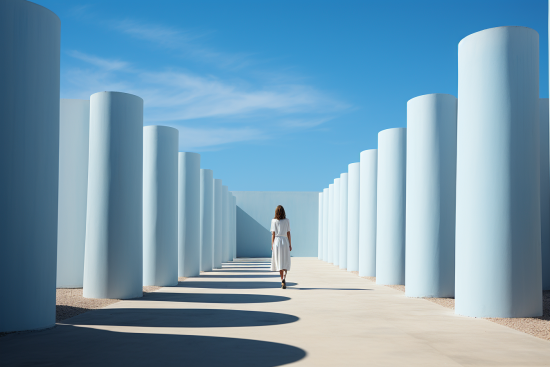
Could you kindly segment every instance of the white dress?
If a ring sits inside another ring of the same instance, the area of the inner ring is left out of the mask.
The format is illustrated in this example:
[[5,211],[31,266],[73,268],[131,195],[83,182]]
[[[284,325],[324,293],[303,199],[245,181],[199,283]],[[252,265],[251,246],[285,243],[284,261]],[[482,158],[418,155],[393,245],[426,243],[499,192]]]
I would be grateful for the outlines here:
[[272,219],[271,226],[271,232],[275,232],[275,238],[273,244],[272,258],[271,265],[271,271],[290,270],[291,263],[289,243],[287,233],[290,232],[290,225],[288,219],[277,220],[279,219]]

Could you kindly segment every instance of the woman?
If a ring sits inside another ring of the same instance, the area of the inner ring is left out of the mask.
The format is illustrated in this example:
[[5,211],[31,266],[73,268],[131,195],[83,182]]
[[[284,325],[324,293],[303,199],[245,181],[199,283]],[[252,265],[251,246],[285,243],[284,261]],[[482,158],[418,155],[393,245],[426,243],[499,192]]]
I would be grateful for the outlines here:
[[271,221],[272,243],[272,254],[271,271],[279,271],[281,279],[281,287],[286,290],[286,276],[287,272],[290,268],[291,263],[290,256],[290,251],[292,250],[290,228],[289,221],[286,216],[283,206],[279,205],[275,211],[275,218]]

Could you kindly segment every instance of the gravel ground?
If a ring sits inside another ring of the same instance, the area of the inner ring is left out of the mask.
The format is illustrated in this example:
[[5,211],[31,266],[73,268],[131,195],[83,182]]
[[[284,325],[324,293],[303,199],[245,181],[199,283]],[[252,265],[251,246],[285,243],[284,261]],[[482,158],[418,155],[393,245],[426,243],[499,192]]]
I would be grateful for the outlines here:
[[[56,323],[94,309],[99,309],[119,301],[119,299],[92,299],[83,297],[83,292],[82,288],[72,289],[63,289],[56,289]],[[153,292],[161,288],[157,286],[143,286],[143,292],[147,293]]]

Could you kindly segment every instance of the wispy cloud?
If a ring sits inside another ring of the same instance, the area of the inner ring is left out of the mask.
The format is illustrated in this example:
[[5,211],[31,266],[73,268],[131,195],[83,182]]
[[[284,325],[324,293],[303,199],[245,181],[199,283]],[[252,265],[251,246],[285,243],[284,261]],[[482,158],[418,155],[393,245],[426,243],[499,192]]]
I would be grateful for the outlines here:
[[98,67],[106,71],[120,70],[128,69],[129,63],[123,61],[117,60],[111,60],[98,57],[82,53],[83,52],[75,51],[74,50],[69,52],[69,55],[73,57],[81,60]]
[[234,143],[265,140],[269,138],[267,134],[259,129],[251,128],[217,128],[213,127],[207,128],[196,128],[184,126],[171,125],[179,130],[180,149],[185,150],[198,151],[211,150],[224,145]]

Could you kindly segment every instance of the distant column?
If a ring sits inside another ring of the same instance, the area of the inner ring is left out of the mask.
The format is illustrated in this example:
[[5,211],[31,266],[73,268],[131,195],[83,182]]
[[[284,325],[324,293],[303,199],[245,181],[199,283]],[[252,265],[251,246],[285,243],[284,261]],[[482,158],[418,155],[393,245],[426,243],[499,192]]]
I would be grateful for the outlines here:
[[339,251],[340,229],[340,178],[336,178],[334,181],[334,209],[333,207],[334,213],[334,231],[333,242],[334,240],[333,249],[333,264],[338,267],[339,263]]
[[329,264],[333,262],[333,255],[334,233],[334,184],[329,184],[329,209],[328,216],[329,214],[328,234],[329,238],[328,239],[327,256],[326,260]]
[[208,169],[200,169],[200,234],[201,256],[201,271],[212,271],[213,267],[214,239],[214,188],[213,170]]
[[405,210],[406,202],[405,198],[406,192],[406,128],[394,128],[381,131],[378,136],[378,171],[377,194],[377,233],[376,256],[376,283],[386,285],[405,285]]
[[319,202],[318,211],[318,259],[322,259],[323,243],[323,193],[319,193],[319,199],[318,204]]
[[236,209],[237,211],[236,198],[233,194],[232,196],[232,208],[233,222],[232,226],[233,230],[233,238],[232,261],[236,259],[237,257],[236,251],[237,247],[237,234],[236,230],[237,224],[236,222],[237,218]]
[[229,197],[228,186],[224,185],[222,187],[222,261],[225,262],[229,261],[229,227]]
[[456,253],[456,313],[476,317],[532,317],[542,315],[541,229],[540,192],[539,83],[539,39],[536,31],[522,27],[498,27],[475,33],[465,38],[459,43],[458,52],[459,78],[458,83],[457,164]]
[[195,277],[200,275],[201,254],[200,241],[200,154],[189,152],[180,152],[178,164],[178,253],[178,276],[183,277]]
[[378,153],[377,149],[371,149],[361,152],[360,157],[360,223],[359,246],[359,276],[364,277],[376,277],[376,237],[377,215],[377,171]]
[[541,207],[541,243],[542,265],[542,278],[543,290],[550,290],[550,181],[549,156],[550,152],[549,147],[549,102],[548,98],[539,99],[540,137],[540,185]]
[[90,101],[75,99],[60,99],[59,156],[59,177],[57,259],[57,288],[83,288],[84,261],[84,249],[86,230],[86,209],[88,174],[88,165]]
[[347,269],[347,247],[348,225],[348,173],[342,173],[340,176],[340,219],[339,242],[339,267],[342,269]]
[[348,164],[348,224],[347,247],[347,271],[358,271],[359,257],[359,218],[360,210],[359,212],[360,189],[360,162]]
[[457,98],[447,94],[429,94],[410,99],[407,104],[407,146],[406,173],[407,177],[406,200],[406,295],[410,297],[454,297],[455,249],[456,172],[456,134]]
[[143,139],[143,100],[135,95],[118,92],[100,92],[92,95],[90,99],[90,125],[87,215],[83,294],[86,298],[101,298],[128,299],[142,296],[143,272]]
[[60,38],[60,20],[53,12],[29,1],[11,0],[0,2],[0,47],[2,54],[0,58],[0,121],[2,125],[0,136],[0,171],[2,175],[2,188],[0,192],[0,278],[2,282],[2,300],[0,304],[0,332],[45,328],[55,325],[56,285],[56,259],[58,216],[59,148]]
[[323,243],[322,260],[326,262],[328,259],[328,254],[329,232],[329,203],[330,199],[329,194],[329,188],[324,188],[323,191]]
[[223,234],[223,215],[222,211],[223,207],[222,200],[222,179],[214,179],[214,244],[214,268],[222,268]]
[[144,136],[143,143],[143,286],[172,286],[178,284],[178,147],[179,133],[177,129],[165,126],[145,126],[143,132]]

